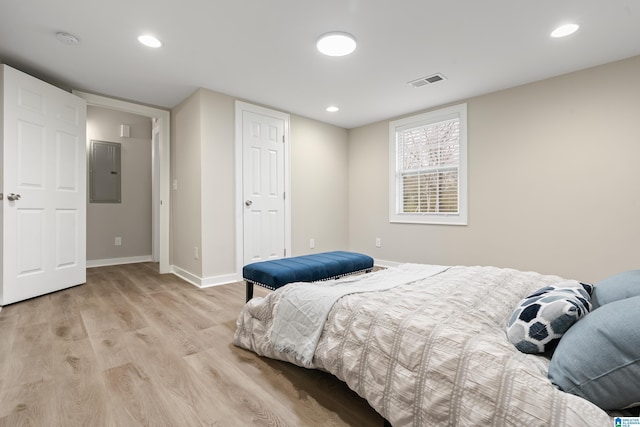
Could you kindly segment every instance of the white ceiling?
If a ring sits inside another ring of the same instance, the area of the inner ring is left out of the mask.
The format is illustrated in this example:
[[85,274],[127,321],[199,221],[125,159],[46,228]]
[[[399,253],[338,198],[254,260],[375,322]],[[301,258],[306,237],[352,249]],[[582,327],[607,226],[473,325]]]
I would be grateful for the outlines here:
[[[640,0],[631,0],[255,0],[0,0],[0,61],[64,87],[102,94],[166,108],[174,107],[200,86],[284,111],[349,128],[640,54]],[[314,50],[317,36],[329,31],[347,31],[359,40],[355,53],[342,58],[326,57]],[[563,39],[551,39],[549,34],[559,23],[578,22],[580,31]],[[413,89],[407,82],[441,72],[447,80]],[[136,42],[141,33],[152,33],[165,44],[155,51]],[[56,31],[72,32],[81,42],[74,46],[64,45],[55,38]],[[341,107],[338,113],[327,113],[324,108],[333,104]]]

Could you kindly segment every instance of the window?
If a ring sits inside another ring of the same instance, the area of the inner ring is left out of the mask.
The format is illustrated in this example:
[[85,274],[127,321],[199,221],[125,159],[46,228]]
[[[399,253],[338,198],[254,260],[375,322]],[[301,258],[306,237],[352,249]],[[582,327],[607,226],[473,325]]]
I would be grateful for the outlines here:
[[466,163],[466,103],[455,106],[390,122],[389,134],[390,164],[389,170],[390,176],[390,222],[467,225],[466,183],[467,179]]

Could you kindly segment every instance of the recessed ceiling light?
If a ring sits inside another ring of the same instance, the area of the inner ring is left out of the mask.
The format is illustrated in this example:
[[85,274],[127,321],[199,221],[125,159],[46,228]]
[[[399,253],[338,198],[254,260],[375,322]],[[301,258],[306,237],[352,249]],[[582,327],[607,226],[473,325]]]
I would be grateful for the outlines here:
[[566,24],[557,28],[551,33],[551,37],[558,38],[567,36],[574,33],[575,32],[579,29],[579,25],[575,24]]
[[339,111],[339,108],[335,106],[328,106],[326,109],[327,112],[335,112]]
[[162,44],[158,39],[153,36],[149,35],[142,35],[138,37],[138,41],[146,46],[154,48],[158,48],[162,46]]
[[344,56],[353,52],[356,47],[356,39],[350,34],[342,32],[331,32],[322,35],[317,41],[316,46],[319,51],[324,54],[330,56]]

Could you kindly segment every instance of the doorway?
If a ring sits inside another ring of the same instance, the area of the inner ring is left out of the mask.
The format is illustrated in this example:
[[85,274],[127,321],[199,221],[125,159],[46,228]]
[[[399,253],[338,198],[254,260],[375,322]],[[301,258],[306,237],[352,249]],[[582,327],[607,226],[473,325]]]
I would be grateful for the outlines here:
[[74,94],[86,100],[88,106],[102,107],[131,113],[150,118],[154,121],[154,129],[152,135],[153,163],[158,169],[153,178],[157,178],[157,187],[158,198],[152,210],[157,212],[153,217],[157,224],[152,226],[152,230],[157,230],[157,244],[153,242],[152,247],[157,247],[157,252],[152,255],[159,263],[159,273],[170,273],[169,256],[169,241],[170,231],[169,227],[170,187],[170,115],[169,111],[79,91],[73,91]]

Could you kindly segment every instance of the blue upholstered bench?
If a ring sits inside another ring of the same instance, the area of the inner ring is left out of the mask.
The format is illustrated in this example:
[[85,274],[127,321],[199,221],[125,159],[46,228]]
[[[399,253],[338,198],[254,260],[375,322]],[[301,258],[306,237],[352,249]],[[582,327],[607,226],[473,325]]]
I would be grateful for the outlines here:
[[243,269],[243,278],[246,283],[246,302],[253,298],[253,285],[256,284],[272,290],[293,282],[312,282],[333,279],[352,274],[363,272],[371,272],[375,260],[369,256],[359,253],[343,251],[328,252],[259,262],[246,265]]

